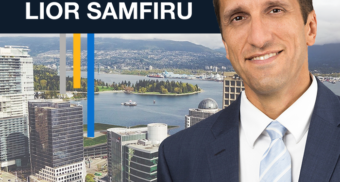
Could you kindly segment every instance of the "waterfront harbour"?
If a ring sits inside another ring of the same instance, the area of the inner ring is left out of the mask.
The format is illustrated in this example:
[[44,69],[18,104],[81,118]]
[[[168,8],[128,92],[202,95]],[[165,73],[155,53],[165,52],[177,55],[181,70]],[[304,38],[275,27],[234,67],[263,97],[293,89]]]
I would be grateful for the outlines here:
[[[95,122],[115,125],[119,125],[128,127],[143,124],[145,125],[151,123],[165,123],[169,125],[176,125],[180,127],[169,131],[171,135],[181,130],[185,129],[185,115],[188,115],[190,108],[197,108],[199,103],[206,98],[213,98],[218,104],[219,108],[222,108],[222,99],[223,83],[210,81],[196,80],[170,79],[168,81],[180,81],[198,85],[204,92],[192,95],[177,97],[155,96],[118,93],[102,93],[95,95]],[[132,83],[142,79],[158,79],[156,78],[150,78],[143,76],[109,74],[100,74],[96,73],[94,78],[110,83],[114,82],[129,81]],[[335,93],[335,94],[340,95],[340,83],[334,84],[326,82],[323,83]],[[86,113],[87,111],[87,103],[85,99],[80,101],[73,101],[75,102],[79,102],[83,105],[84,115],[84,123],[87,123]],[[127,107],[120,104],[130,100],[132,100],[138,103],[138,106],[132,107]],[[86,77],[86,72],[81,72],[82,77]],[[72,76],[72,72],[67,72],[67,76]],[[162,80],[166,81],[167,79],[161,77],[160,81]],[[153,102],[155,99],[155,105]]]

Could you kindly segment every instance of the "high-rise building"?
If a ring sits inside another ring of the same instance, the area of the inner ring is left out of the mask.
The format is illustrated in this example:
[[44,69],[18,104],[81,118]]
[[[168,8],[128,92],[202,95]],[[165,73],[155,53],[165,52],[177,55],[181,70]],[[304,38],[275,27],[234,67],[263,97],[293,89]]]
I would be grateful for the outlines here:
[[33,60],[28,53],[28,47],[8,46],[0,47],[0,167],[6,167],[14,165],[19,166],[23,166],[27,165],[29,157],[28,140],[28,121],[27,117],[28,113],[27,104],[28,100],[34,99],[33,68]]
[[144,128],[136,128],[132,129],[118,128],[108,129],[108,176],[110,182],[157,182],[157,171],[158,151],[159,145],[167,136],[167,125],[162,123],[153,123],[148,125]]
[[36,100],[28,102],[29,110],[30,145],[31,168],[32,174],[31,178],[34,179],[44,180],[50,182],[85,182],[86,171],[84,158],[83,135],[83,119],[82,106],[68,103],[58,99],[54,100]]
[[218,109],[218,105],[216,101],[210,98],[208,98],[203,100],[199,103],[199,104],[197,109],[189,109],[189,115],[186,115],[185,118],[185,128],[188,128],[201,121],[218,112],[221,109]]
[[224,75],[223,92],[223,108],[225,108],[227,107],[235,101],[240,94],[244,89],[244,86],[242,78],[237,75],[236,72],[225,72]]
[[218,72],[218,67],[216,66],[214,67],[213,68],[213,72]]

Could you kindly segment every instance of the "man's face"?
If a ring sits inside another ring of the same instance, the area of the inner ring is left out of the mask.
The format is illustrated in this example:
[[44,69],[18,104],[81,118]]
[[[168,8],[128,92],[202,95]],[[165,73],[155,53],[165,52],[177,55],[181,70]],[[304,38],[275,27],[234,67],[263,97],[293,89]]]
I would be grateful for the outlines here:
[[245,85],[250,87],[252,91],[262,94],[266,94],[278,91],[288,84],[294,78],[298,78],[302,72],[308,71],[308,64],[307,51],[308,39],[306,35],[309,31],[308,26],[304,24],[298,0],[220,0],[220,12],[222,32],[227,53],[227,57],[231,62],[236,72],[243,78]]

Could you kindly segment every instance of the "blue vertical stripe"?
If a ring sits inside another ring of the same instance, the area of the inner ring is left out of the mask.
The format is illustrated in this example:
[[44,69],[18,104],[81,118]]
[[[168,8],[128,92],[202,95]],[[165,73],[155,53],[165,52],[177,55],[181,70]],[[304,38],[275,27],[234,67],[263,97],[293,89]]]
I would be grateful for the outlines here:
[[94,60],[94,34],[88,34],[87,37],[87,63],[87,136],[90,137],[94,137],[94,121],[95,117],[94,116],[95,112],[94,105],[94,70],[95,63]]

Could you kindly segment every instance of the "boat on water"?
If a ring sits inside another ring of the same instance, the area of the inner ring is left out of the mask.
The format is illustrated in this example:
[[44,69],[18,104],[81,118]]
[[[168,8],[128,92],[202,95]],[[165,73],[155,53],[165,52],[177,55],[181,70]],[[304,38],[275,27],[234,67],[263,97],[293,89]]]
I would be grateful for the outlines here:
[[163,78],[165,77],[161,74],[151,74],[146,76],[149,76],[147,77],[156,78]]
[[121,105],[128,106],[137,106],[137,103],[136,102],[132,102],[132,100],[128,100],[130,101],[128,102],[121,103]]

